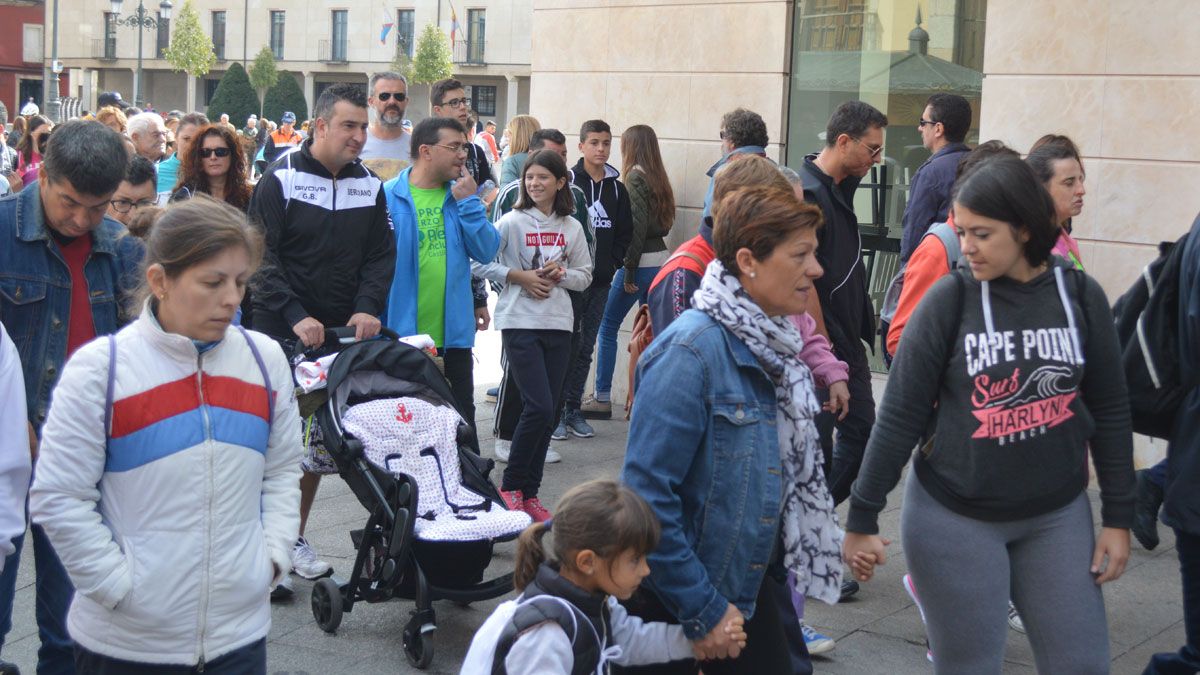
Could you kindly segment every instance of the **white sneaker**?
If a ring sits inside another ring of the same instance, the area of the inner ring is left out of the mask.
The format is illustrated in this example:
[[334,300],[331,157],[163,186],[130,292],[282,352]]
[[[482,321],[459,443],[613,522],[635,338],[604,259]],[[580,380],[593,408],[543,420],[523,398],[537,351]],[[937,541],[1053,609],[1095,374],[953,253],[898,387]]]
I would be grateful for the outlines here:
[[509,458],[511,442],[497,438],[495,439],[494,454],[497,461],[507,463]]
[[[500,439],[495,439],[494,454],[498,462],[508,463],[511,449],[511,441],[507,441]],[[547,451],[545,463],[549,464],[561,462],[562,458],[551,446]]]
[[1008,617],[1008,623],[1011,629],[1023,634],[1026,632],[1023,622],[1014,604],[1010,600],[1009,604]]
[[333,571],[331,565],[318,559],[315,553],[304,537],[300,537],[295,544],[293,551],[293,572],[302,577],[309,580],[316,580],[331,575]]

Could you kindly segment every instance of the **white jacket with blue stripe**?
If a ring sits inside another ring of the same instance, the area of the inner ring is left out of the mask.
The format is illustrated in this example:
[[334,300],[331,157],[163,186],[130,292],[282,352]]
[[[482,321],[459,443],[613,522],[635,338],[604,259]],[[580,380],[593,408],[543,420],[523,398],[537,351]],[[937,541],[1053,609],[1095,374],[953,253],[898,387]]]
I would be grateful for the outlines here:
[[[291,569],[291,551],[298,532],[300,428],[289,367],[280,347],[265,335],[229,327],[223,340],[202,354],[188,337],[164,332],[148,307],[137,321],[116,334],[110,433],[105,432],[110,356],[110,338],[100,338],[79,349],[68,362],[52,398],[30,496],[31,518],[43,527],[77,589],[67,620],[72,639],[88,650],[118,659],[165,664],[201,664],[265,637],[270,627],[269,588]],[[247,341],[254,340],[263,369]]]

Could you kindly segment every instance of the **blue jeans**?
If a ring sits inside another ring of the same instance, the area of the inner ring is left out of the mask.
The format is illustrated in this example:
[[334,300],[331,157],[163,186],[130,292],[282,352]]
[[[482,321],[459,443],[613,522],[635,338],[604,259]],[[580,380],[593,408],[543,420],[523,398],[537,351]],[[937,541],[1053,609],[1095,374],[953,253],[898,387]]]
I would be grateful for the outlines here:
[[1154,654],[1142,675],[1191,675],[1200,671],[1200,536],[1176,529],[1176,548],[1179,559],[1182,580],[1183,606],[1186,643],[1178,652]]
[[634,276],[638,291],[632,294],[625,292],[624,287],[627,272],[624,268],[617,270],[610,287],[602,320],[600,324],[595,389],[597,395],[608,396],[610,392],[616,357],[618,331],[626,316],[635,303],[646,304],[649,287],[660,268],[656,267],[640,267]]
[[[75,670],[74,646],[66,627],[67,614],[74,592],[70,579],[41,527],[35,524],[31,526],[34,549],[36,581],[36,617],[40,642],[37,671],[41,675],[73,674]],[[0,576],[0,649],[12,625],[12,613],[18,568],[25,535],[14,538],[15,552],[5,559],[4,571]]]

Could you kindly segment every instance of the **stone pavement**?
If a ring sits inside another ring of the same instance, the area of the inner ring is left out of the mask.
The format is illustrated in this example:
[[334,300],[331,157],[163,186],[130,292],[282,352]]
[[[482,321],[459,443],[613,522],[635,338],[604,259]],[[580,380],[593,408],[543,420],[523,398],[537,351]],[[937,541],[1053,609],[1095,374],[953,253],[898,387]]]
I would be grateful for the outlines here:
[[[892,539],[889,561],[852,601],[835,607],[809,602],[809,623],[838,641],[835,651],[814,660],[817,673],[900,675],[932,673],[925,659],[924,635],[918,612],[900,584],[905,568],[899,536],[900,490],[896,489],[881,520],[882,533]],[[296,601],[274,607],[268,650],[268,672],[277,675],[338,673],[372,675],[419,672],[409,666],[402,653],[400,634],[413,604],[401,599],[374,605],[359,604],[345,616],[336,635],[328,635],[315,626],[309,606],[311,583],[298,579]],[[1178,649],[1184,640],[1178,571],[1171,534],[1163,529],[1164,541],[1155,552],[1147,552],[1135,543],[1129,567],[1121,579],[1105,587],[1113,662],[1112,672],[1120,675],[1140,673],[1152,652]],[[619,414],[613,421],[595,423],[597,437],[554,444],[565,460],[546,468],[543,501],[551,507],[571,485],[588,479],[617,476],[623,456],[627,424]],[[324,479],[310,520],[308,538],[316,550],[342,574],[348,574],[355,555],[347,532],[364,526],[367,514],[339,478]],[[447,602],[435,603],[439,628],[434,634],[436,654],[428,673],[456,673],[474,632],[499,600],[463,608]],[[34,614],[33,564],[31,547],[27,547],[22,562],[11,632],[2,657],[17,663],[25,673],[33,673],[38,642]],[[492,405],[483,402],[483,391],[499,379],[499,333],[482,334],[477,352],[478,416],[485,456],[491,454]],[[1025,637],[1010,631],[1004,673],[1020,674],[1035,673],[1031,651]],[[489,575],[498,575],[513,569],[513,545],[498,546]]]

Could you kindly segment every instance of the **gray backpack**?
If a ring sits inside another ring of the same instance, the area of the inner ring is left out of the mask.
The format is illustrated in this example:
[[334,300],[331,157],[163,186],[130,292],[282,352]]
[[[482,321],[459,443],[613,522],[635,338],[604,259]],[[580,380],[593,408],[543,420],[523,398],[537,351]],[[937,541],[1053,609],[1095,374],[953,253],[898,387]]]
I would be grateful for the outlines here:
[[[886,291],[880,310],[880,333],[882,340],[885,357],[890,362],[890,355],[886,350],[888,332],[897,310],[903,287],[904,278],[908,263],[906,261],[890,282]],[[931,226],[922,239],[933,236],[939,239],[945,250],[950,272],[955,269],[961,257],[961,251],[956,230],[944,221]]]

